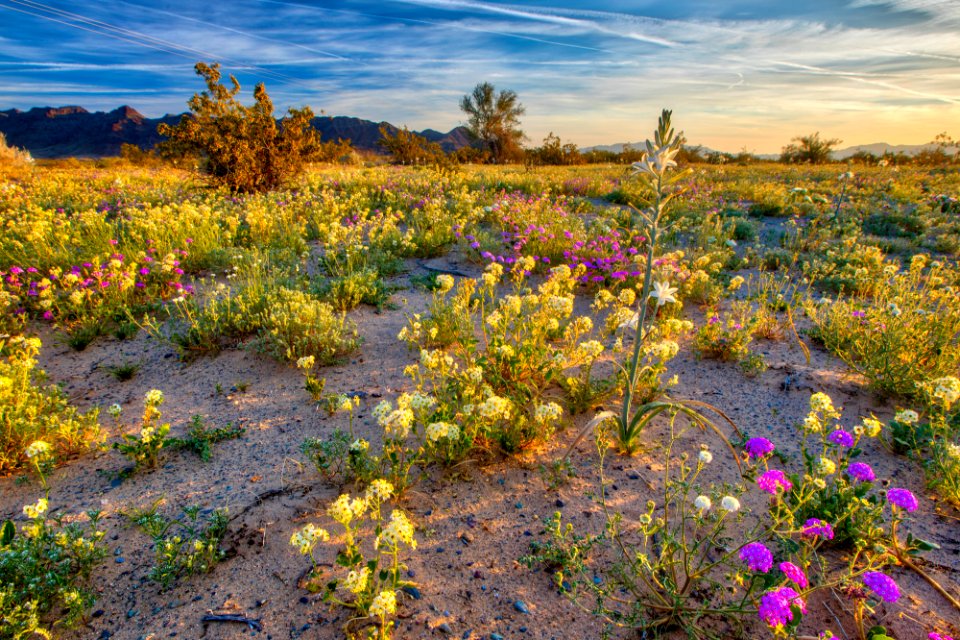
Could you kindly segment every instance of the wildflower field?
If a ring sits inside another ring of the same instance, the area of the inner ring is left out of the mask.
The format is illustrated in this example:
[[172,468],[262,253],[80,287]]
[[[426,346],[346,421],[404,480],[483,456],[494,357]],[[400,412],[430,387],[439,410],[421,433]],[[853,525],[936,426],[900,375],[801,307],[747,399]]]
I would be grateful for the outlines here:
[[557,638],[945,638],[960,633],[960,179],[957,168],[674,165],[679,141],[665,122],[636,166],[571,167],[314,167],[288,190],[236,195],[174,168],[78,162],[0,169],[0,638]]

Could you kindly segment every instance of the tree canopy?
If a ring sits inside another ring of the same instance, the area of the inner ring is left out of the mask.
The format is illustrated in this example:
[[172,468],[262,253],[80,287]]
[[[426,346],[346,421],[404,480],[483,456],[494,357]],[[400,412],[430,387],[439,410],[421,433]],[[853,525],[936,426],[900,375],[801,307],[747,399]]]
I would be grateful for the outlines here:
[[525,109],[519,101],[517,94],[511,90],[496,90],[494,86],[488,82],[483,82],[476,85],[472,93],[463,96],[460,102],[460,108],[468,117],[466,126],[471,135],[489,155],[491,161],[501,163],[517,159],[522,156],[521,142],[525,136],[520,127],[520,117],[525,113]]
[[157,131],[169,138],[161,144],[161,152],[168,156],[194,155],[199,158],[202,170],[209,175],[215,184],[223,185],[235,191],[256,192],[275,189],[301,172],[305,164],[320,148],[319,135],[311,125],[313,113],[309,107],[288,110],[288,115],[278,122],[274,116],[274,107],[262,83],[256,85],[253,93],[255,102],[247,107],[236,98],[242,87],[233,75],[229,76],[232,87],[222,84],[219,64],[208,65],[201,62],[195,66],[196,73],[204,79],[207,89],[191,98],[188,103],[191,113],[185,115],[176,126],[161,124]]
[[782,149],[781,162],[797,163],[821,164],[830,161],[830,154],[833,148],[843,141],[839,139],[821,139],[819,132],[803,136],[798,136],[792,139],[791,143]]

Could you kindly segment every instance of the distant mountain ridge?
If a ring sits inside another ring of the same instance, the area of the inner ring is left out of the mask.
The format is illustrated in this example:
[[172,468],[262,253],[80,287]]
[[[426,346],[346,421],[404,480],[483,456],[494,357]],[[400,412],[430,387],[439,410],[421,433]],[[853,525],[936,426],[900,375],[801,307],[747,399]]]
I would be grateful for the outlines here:
[[[931,151],[937,148],[935,144],[901,145],[891,145],[884,142],[852,146],[841,149],[835,149],[830,155],[836,160],[843,160],[861,151],[875,155],[879,157],[888,152],[895,154],[901,153],[912,157],[924,151]],[[585,152],[592,150],[621,153],[627,145],[636,150],[641,150],[645,148],[644,142],[626,142],[607,145],[599,145],[582,149]],[[781,154],[752,154],[763,159],[777,159]],[[702,153],[707,154],[716,152],[715,150],[701,146]],[[738,152],[732,152],[734,156]]]
[[[124,105],[110,112],[91,112],[79,106],[39,107],[24,111],[17,109],[0,111],[0,132],[4,133],[9,144],[28,150],[35,158],[82,157],[118,156],[122,143],[134,144],[142,148],[151,148],[164,138],[157,133],[159,123],[177,124],[183,114],[168,114],[158,118],[148,118],[129,106]],[[311,122],[325,141],[350,140],[354,147],[361,150],[379,151],[380,125],[394,134],[399,128],[387,122],[376,123],[368,120],[344,116],[317,116]],[[419,133],[449,152],[470,145],[470,140],[466,128],[459,126],[446,133],[428,129]]]

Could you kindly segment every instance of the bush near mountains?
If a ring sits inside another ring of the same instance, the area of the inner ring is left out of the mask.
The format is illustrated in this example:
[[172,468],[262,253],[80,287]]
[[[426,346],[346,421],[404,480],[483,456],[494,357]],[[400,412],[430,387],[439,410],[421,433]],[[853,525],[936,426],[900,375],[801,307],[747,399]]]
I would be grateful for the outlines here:
[[4,134],[0,131],[0,164],[19,164],[32,162],[32,158],[29,152],[8,144]]
[[157,131],[169,139],[160,144],[161,152],[169,156],[197,155],[201,160],[201,168],[215,183],[240,192],[263,192],[278,188],[302,172],[304,166],[321,148],[319,136],[310,123],[314,112],[308,107],[288,110],[288,115],[278,122],[274,117],[274,106],[261,82],[254,90],[255,105],[245,107],[236,97],[241,88],[236,78],[230,75],[231,88],[222,84],[219,64],[208,65],[201,62],[195,66],[196,73],[204,79],[207,90],[193,96],[188,105],[192,113],[184,116],[177,126],[161,124]]

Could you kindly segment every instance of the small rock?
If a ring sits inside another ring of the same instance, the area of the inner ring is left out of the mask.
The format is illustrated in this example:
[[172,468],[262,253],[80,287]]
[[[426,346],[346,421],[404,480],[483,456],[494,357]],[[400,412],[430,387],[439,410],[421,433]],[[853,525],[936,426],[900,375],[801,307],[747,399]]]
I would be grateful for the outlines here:
[[453,633],[451,628],[450,628],[449,624],[445,623],[441,623],[437,628],[438,630],[447,635],[451,635]]
[[504,638],[501,634],[494,632],[493,631],[490,635],[490,640],[504,640]]
[[420,600],[422,598],[422,594],[417,587],[409,585],[402,587],[402,591],[406,593],[412,597],[416,600]]
[[565,504],[563,500],[558,498],[555,502],[555,506],[558,508],[561,508],[565,506]]
[[530,612],[526,604],[522,600],[518,600],[514,602],[514,609],[519,612],[525,614],[529,614]]

